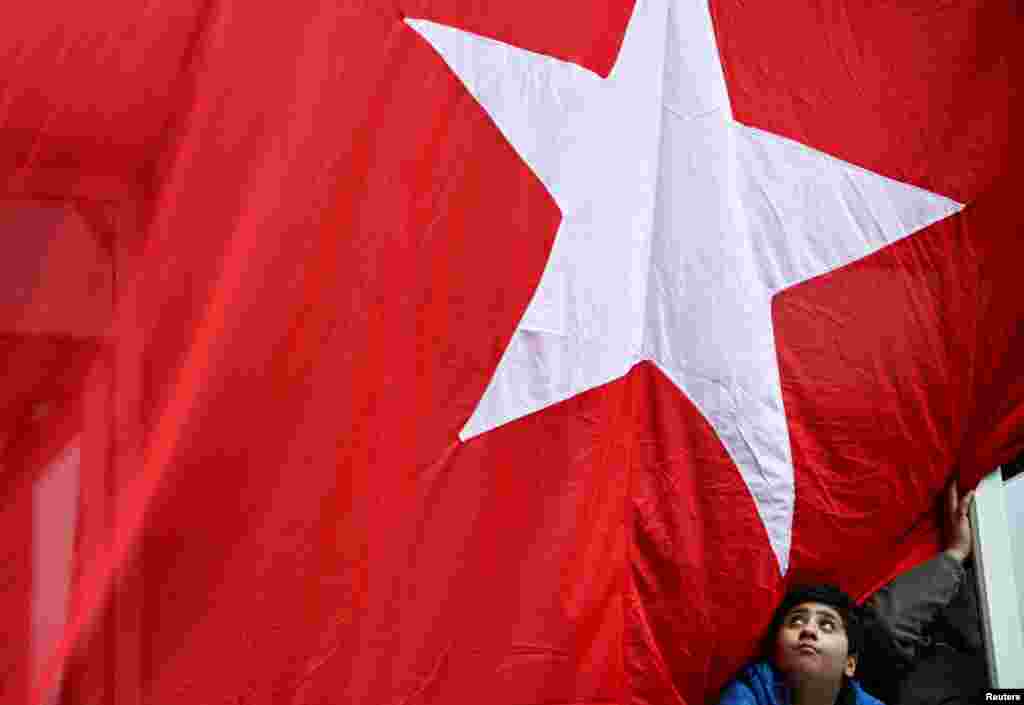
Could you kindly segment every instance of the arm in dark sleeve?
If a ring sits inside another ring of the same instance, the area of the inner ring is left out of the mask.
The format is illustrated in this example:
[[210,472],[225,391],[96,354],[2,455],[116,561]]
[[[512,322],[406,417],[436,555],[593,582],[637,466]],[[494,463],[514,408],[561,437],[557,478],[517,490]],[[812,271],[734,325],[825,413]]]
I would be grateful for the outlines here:
[[959,562],[943,552],[937,556],[898,576],[875,593],[869,600],[877,615],[890,632],[897,648],[908,660],[913,660],[921,647],[927,645],[928,640],[924,635],[924,628],[954,597],[964,579],[964,568]]

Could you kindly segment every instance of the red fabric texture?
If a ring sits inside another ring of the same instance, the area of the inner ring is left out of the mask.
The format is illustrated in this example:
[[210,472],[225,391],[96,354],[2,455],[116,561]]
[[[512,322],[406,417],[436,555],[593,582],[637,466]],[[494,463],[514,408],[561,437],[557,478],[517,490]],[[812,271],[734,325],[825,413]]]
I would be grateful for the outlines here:
[[[796,475],[796,508],[790,573],[781,577],[747,488],[711,428],[685,396],[653,366],[643,363],[619,380],[463,443],[456,436],[479,399],[542,273],[561,216],[551,197],[440,58],[401,21],[407,15],[450,23],[608,74],[633,7],[629,1],[356,3],[297,0],[277,6],[218,0],[77,5],[45,0],[18,9],[0,29],[0,200],[9,209],[62,202],[95,242],[50,237],[48,248],[3,247],[25,255],[13,271],[53,271],[28,300],[4,291],[0,389],[1,520],[15,538],[0,595],[0,618],[26,631],[5,645],[4,702],[27,699],[31,528],[25,497],[61,435],[82,431],[82,483],[71,621],[47,673],[64,681],[61,704],[289,703],[690,704],[707,701],[753,651],[778,597],[789,583],[828,578],[860,596],[937,547],[935,500],[951,476],[965,489],[1024,449],[1024,298],[1019,295],[1021,220],[1009,182],[1009,69],[1014,10],[1003,3],[837,6],[793,1],[762,8],[731,0],[711,3],[735,118],[969,204],[962,213],[860,261],[779,294],[772,306]],[[75,277],[88,268],[108,272],[107,310],[92,313]],[[59,415],[31,416],[59,388]],[[22,324],[48,310],[46,338]],[[22,223],[11,238],[40,238],[39,228]],[[39,263],[69,261],[81,266],[48,270]],[[26,427],[43,420],[37,443]]]

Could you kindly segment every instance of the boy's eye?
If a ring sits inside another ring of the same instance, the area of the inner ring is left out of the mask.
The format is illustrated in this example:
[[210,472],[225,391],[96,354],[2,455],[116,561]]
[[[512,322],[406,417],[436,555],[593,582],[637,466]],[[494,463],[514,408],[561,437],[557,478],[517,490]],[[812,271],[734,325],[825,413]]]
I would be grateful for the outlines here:
[[829,620],[824,620],[821,625],[823,631],[830,632],[834,631],[835,625],[833,621]]

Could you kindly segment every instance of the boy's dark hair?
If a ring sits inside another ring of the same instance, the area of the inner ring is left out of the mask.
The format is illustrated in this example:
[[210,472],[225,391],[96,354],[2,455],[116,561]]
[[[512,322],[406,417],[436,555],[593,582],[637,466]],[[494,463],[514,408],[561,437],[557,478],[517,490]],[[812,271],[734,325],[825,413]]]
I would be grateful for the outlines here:
[[864,626],[861,610],[848,594],[831,584],[816,585],[795,587],[789,590],[775,612],[763,644],[763,651],[766,657],[771,658],[778,632],[788,612],[794,607],[802,603],[813,602],[826,605],[836,610],[841,617],[848,641],[850,655],[860,654],[864,644]]

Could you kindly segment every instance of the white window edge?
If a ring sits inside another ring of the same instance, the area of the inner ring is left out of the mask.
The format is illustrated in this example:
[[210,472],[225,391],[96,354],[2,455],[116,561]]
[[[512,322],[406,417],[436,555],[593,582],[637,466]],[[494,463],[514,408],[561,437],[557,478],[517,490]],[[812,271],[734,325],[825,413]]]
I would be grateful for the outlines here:
[[999,688],[1024,688],[1024,651],[1019,604],[1019,594],[1016,581],[1010,530],[1005,501],[1005,489],[999,468],[979,482],[971,510],[975,560],[978,583],[982,624],[984,628],[986,654],[992,686]]

